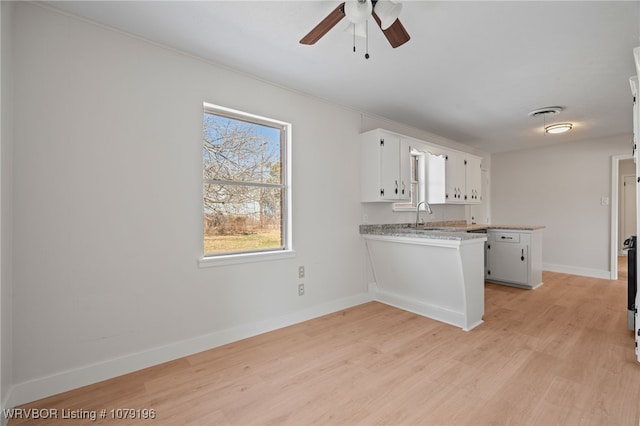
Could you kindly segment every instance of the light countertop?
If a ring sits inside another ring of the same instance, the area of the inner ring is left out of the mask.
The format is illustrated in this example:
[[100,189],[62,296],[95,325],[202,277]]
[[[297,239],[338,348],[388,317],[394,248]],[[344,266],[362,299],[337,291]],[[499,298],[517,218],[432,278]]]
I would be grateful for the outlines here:
[[414,223],[390,224],[360,225],[360,234],[406,237],[431,238],[435,239],[466,240],[480,238],[486,238],[486,234],[469,232],[468,231],[488,229],[526,231],[531,231],[545,228],[544,226],[532,225],[507,225],[467,224],[463,222],[455,221],[447,221],[443,222],[432,222],[423,224],[419,224],[417,230]]

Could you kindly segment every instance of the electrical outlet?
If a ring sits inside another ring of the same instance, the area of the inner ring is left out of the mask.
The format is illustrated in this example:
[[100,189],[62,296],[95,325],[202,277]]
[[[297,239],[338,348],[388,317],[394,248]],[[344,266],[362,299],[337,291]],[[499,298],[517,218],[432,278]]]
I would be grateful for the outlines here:
[[304,266],[299,266],[299,271],[298,269],[299,274],[299,278],[304,278],[305,276],[305,270]]
[[304,284],[302,283],[298,285],[298,294],[299,296],[303,296],[305,293],[305,291]]

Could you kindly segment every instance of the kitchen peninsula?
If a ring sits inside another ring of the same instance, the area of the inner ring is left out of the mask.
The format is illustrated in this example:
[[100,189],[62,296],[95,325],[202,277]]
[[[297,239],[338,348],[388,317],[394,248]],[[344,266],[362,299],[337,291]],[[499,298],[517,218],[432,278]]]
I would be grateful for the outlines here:
[[[366,245],[373,278],[368,288],[375,300],[462,328],[465,332],[481,324],[484,311],[484,279],[492,274],[498,283],[533,288],[541,284],[541,226],[504,226],[470,225],[444,222],[427,224],[417,227],[413,224],[371,225],[361,225],[360,230]],[[518,254],[516,265],[496,266]]]

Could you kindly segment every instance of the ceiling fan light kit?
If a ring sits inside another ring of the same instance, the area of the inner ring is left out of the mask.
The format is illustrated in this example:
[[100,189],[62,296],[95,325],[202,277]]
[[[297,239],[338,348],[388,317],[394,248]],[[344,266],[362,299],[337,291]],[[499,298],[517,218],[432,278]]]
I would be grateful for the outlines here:
[[396,0],[348,0],[339,5],[332,11],[306,35],[300,40],[300,44],[313,45],[346,16],[352,24],[359,27],[359,24],[366,23],[368,18],[372,16],[390,44],[394,48],[398,47],[410,40],[410,36],[400,21],[397,17],[403,6]]
[[396,1],[392,0],[377,0],[374,10],[376,14],[380,19],[381,23],[380,25],[383,30],[385,30],[391,26],[398,18],[402,9],[402,4]]
[[360,24],[365,22],[372,13],[373,9],[373,6],[371,2],[367,0],[351,0],[345,2],[344,10],[345,14],[350,21],[354,24]]

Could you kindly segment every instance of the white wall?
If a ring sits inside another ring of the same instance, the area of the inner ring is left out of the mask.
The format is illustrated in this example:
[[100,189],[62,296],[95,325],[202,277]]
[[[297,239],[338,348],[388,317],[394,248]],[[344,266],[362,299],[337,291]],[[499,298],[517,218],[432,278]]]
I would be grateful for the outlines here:
[[[365,254],[358,230],[360,222],[358,136],[361,124],[360,114],[104,28],[28,3],[17,3],[13,10],[14,141],[13,164],[13,388],[6,405],[18,404],[369,300],[363,267]],[[293,259],[199,269],[202,240],[201,103],[205,101],[293,123],[293,241],[297,256]],[[306,296],[297,296],[298,265],[306,266]]]
[[12,277],[12,177],[12,131],[13,127],[12,118],[12,71],[11,66],[12,60],[11,35],[12,23],[10,19],[11,13],[11,2],[0,2],[0,90],[1,94],[0,115],[0,247],[0,404],[6,401],[12,381],[12,297],[11,293]]
[[494,223],[540,225],[546,226],[543,236],[543,269],[606,278],[610,276],[611,205],[601,205],[601,198],[606,197],[611,201],[611,155],[630,153],[630,134],[605,139],[566,143],[530,150],[493,154],[491,160],[491,175],[492,181],[491,206]]

